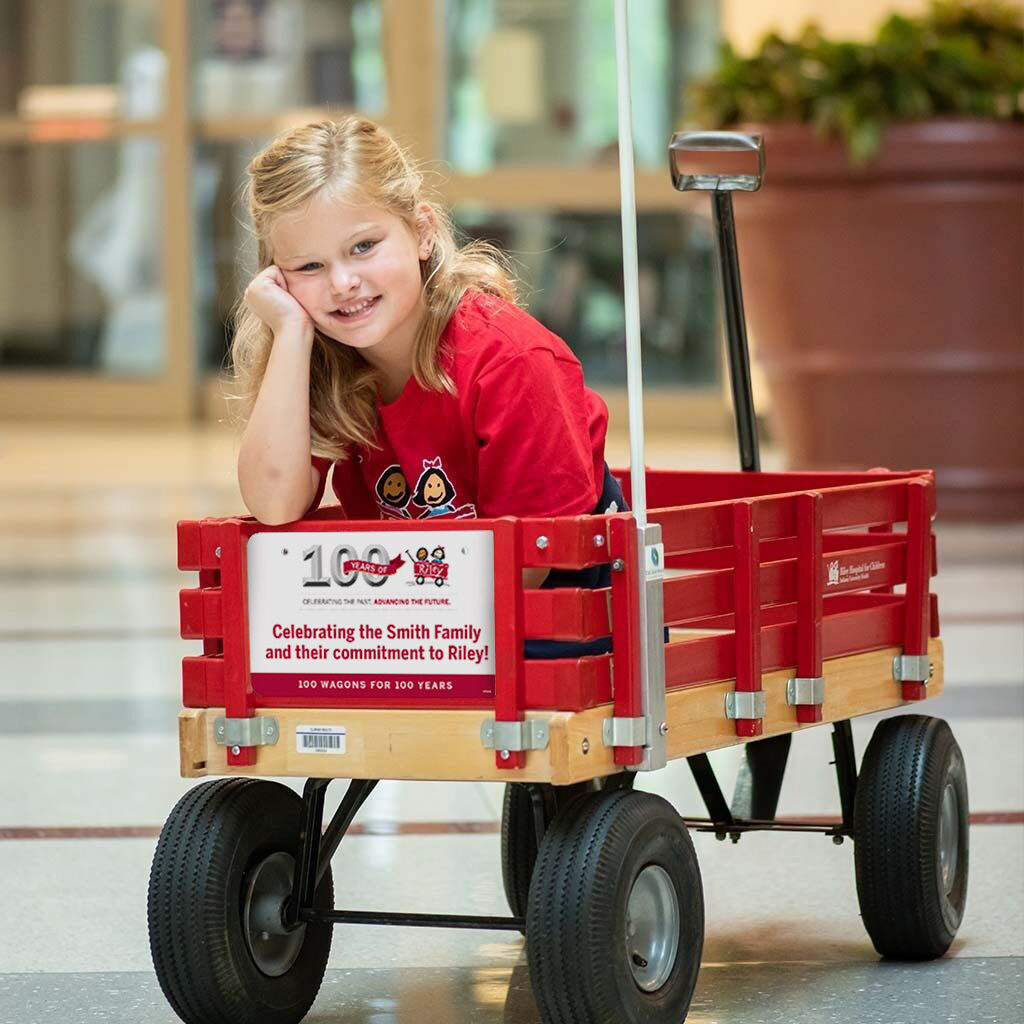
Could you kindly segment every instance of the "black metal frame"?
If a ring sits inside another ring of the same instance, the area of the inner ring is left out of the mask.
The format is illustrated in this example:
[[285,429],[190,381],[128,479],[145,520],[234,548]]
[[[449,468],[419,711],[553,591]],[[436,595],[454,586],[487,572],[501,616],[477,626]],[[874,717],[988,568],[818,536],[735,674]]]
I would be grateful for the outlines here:
[[[327,829],[323,828],[325,794],[331,779],[309,778],[304,785],[302,825],[298,843],[293,893],[283,912],[283,922],[289,929],[313,920],[335,924],[364,924],[421,927],[525,931],[525,920],[521,917],[498,917],[469,915],[390,913],[369,911],[321,910],[314,906],[315,892],[333,856],[360,809],[379,780],[352,780]],[[841,823],[821,820],[785,821],[737,817],[728,805],[706,754],[693,755],[687,759],[710,818],[684,818],[687,827],[696,831],[712,832],[723,841],[728,835],[735,844],[746,831],[778,831],[822,833],[841,843],[844,837],[853,835],[853,812],[857,775],[850,720],[834,722],[833,746],[842,813]],[[585,792],[605,788],[632,788],[636,775],[629,771],[564,788],[546,784],[527,784],[530,795],[538,848],[552,819],[568,801]]]
[[[775,816],[782,778],[788,760],[789,742],[783,746],[773,742],[783,738],[790,741],[792,733],[745,744],[746,766],[741,766],[741,779],[731,808],[725,799],[706,754],[694,755],[686,758],[709,814],[708,818],[684,818],[687,826],[695,831],[714,833],[719,840],[729,837],[735,844],[743,833],[754,831],[820,832],[832,836],[835,842],[841,843],[845,837],[852,837],[857,768],[850,720],[837,721],[833,723],[833,751],[842,815],[839,824],[829,820],[779,820]],[[767,808],[767,815],[740,815],[736,813],[736,804],[744,800],[754,807]],[[742,767],[748,767],[749,777],[746,784],[751,787],[745,796],[739,792],[742,789]]]

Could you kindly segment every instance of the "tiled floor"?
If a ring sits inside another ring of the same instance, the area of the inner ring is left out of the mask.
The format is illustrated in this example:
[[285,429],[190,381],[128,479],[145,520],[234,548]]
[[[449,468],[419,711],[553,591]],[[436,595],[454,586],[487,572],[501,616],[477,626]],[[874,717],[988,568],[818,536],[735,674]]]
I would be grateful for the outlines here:
[[[176,715],[179,707],[180,659],[197,645],[177,639],[177,591],[193,579],[175,571],[175,520],[240,510],[233,480],[233,439],[220,431],[121,433],[0,427],[0,886],[0,1024],[175,1021],[152,974],[145,920],[146,883],[157,830],[177,798],[192,784],[177,777]],[[939,523],[939,590],[948,692],[924,708],[951,721],[967,762],[974,819],[971,836],[971,881],[966,917],[948,958],[918,966],[879,963],[858,918],[851,847],[809,835],[748,835],[737,846],[694,835],[704,881],[707,929],[703,968],[688,1020],[735,1022],[1022,1022],[1024,1007],[1024,527],[948,527]],[[382,783],[360,815],[363,831],[346,839],[334,862],[337,903],[352,908],[504,914],[496,833],[502,791],[494,784]],[[409,1021],[530,1023],[537,1020],[520,938],[503,933],[343,927],[336,928],[327,979],[308,1020],[320,1024],[385,1024]],[[794,743],[780,814],[837,813],[829,728],[807,730]],[[731,446],[661,439],[649,444],[649,463],[665,467],[732,468]],[[638,784],[667,796],[683,813],[704,813],[685,764],[675,763]],[[725,786],[735,774],[739,748],[713,755]],[[875,723],[858,718],[853,734],[860,754]],[[611,460],[624,463],[627,448],[620,438],[611,447]],[[417,834],[416,822],[440,824],[437,834]],[[445,827],[477,822],[475,831]]]

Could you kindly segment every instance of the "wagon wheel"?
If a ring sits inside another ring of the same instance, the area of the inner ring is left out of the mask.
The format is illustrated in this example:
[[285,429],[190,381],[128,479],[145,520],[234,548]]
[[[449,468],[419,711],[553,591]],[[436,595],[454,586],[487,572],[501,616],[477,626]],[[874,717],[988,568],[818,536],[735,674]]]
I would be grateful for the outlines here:
[[700,873],[692,843],[682,819],[666,801],[652,794],[610,789],[581,798],[554,819],[541,845],[530,890],[526,946],[533,990],[545,1024],[563,1024],[583,1020],[627,1022],[631,1024],[677,1024],[684,1019],[695,987],[703,941],[704,919]]
[[512,784],[505,785],[501,824],[501,864],[503,885],[509,907],[514,917],[526,917],[530,882],[537,854],[537,839],[529,787],[523,784]]
[[[306,1015],[321,985],[333,934],[331,925],[313,921],[289,931],[281,924],[281,911],[292,892],[294,861],[301,825],[302,800],[286,786],[264,780],[227,778],[195,786],[179,800],[163,828],[154,857],[149,881],[148,914],[151,951],[157,977],[170,1005],[186,1024],[203,1024],[215,1020],[258,1020],[263,1024],[295,1024]],[[316,891],[316,906],[333,908],[333,885],[329,868]]]
[[962,919],[968,879],[968,797],[964,758],[946,721],[926,716],[906,715],[880,721],[866,750],[857,786],[854,814],[856,882],[862,918],[876,950],[885,957],[909,960],[940,958],[949,949]]
[[[514,916],[526,917],[529,889],[537,854],[537,832],[530,792],[531,786],[527,784],[510,783],[505,785],[501,823],[501,865],[503,885],[509,908]],[[622,772],[604,779],[597,779],[565,787],[541,786],[545,793],[544,808],[545,829],[559,809],[565,807],[581,794],[596,792],[604,788],[631,788],[635,777],[635,773]]]

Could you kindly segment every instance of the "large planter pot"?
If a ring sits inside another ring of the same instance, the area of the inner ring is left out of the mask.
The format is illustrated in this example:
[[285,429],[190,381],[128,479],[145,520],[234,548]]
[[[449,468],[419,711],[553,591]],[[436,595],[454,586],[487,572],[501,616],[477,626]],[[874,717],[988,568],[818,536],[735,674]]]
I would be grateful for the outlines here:
[[767,169],[761,192],[736,197],[735,207],[749,329],[756,356],[770,387],[773,426],[793,468],[813,469],[884,466],[895,469],[935,468],[941,518],[1024,519],[1024,126],[984,121],[951,120],[898,124],[887,130],[881,155],[864,169],[852,169],[840,143],[820,143],[807,125],[785,124],[764,126]]

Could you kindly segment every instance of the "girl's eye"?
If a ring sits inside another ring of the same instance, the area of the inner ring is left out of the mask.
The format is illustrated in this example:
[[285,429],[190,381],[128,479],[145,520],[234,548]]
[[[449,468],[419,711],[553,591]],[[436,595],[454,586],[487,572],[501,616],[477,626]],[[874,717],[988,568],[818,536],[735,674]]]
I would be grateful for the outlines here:
[[308,272],[316,270],[322,266],[317,262],[311,262],[297,268],[298,272]]
[[353,251],[357,254],[366,254],[378,243],[373,240],[364,240],[359,242],[353,247]]

